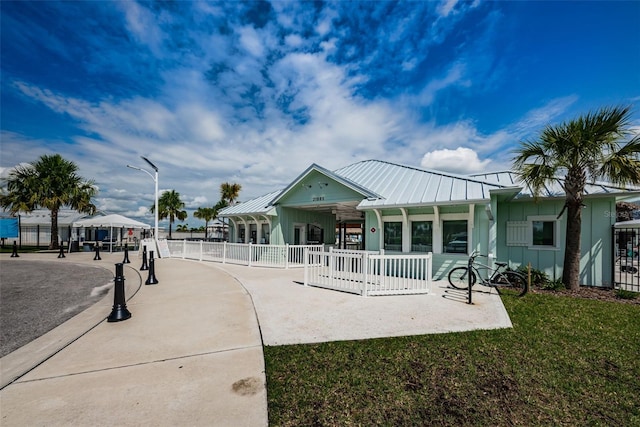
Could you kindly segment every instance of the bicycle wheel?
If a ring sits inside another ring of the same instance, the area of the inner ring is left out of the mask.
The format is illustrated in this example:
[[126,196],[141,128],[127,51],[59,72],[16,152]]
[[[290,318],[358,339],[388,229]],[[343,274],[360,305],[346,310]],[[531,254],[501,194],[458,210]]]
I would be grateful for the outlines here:
[[[463,290],[468,288],[468,271],[467,267],[458,267],[453,269],[452,269],[448,275],[448,280],[452,287]],[[471,279],[472,287],[476,282],[476,278],[475,274],[471,271]]]
[[518,292],[518,296],[524,296],[527,292],[527,283],[525,277],[519,273],[512,271],[506,271],[496,278],[496,284],[514,290]]

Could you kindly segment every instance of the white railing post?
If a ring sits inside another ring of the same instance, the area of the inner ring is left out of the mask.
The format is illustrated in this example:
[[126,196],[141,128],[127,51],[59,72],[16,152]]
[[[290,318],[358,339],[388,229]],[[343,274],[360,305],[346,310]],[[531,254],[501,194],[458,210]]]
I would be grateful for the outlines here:
[[249,242],[248,247],[248,266],[250,267],[252,266],[253,250],[252,242]]
[[309,252],[308,248],[304,248],[303,252],[304,260],[304,286],[308,286],[309,280],[309,271],[308,271],[310,267],[309,256]]
[[[287,242],[285,245],[285,269],[289,269],[289,257],[290,253],[289,252],[290,250],[289,245]],[[306,264],[306,259],[305,261],[305,266]],[[306,251],[306,248],[305,249]]]
[[363,289],[363,296],[366,297],[368,296],[368,261],[369,263],[368,255],[365,251],[362,255],[362,261]]
[[200,252],[199,261],[202,261],[203,259],[203,242],[204,241],[200,240]]
[[184,239],[183,242],[182,259],[185,259],[186,255],[186,239]]
[[223,243],[223,250],[222,263],[225,264],[226,262],[227,243],[225,240]]
[[427,259],[428,264],[427,269],[427,281],[428,279],[427,286],[427,291],[431,294],[432,276],[432,271],[433,265],[432,267],[433,254],[430,252]]

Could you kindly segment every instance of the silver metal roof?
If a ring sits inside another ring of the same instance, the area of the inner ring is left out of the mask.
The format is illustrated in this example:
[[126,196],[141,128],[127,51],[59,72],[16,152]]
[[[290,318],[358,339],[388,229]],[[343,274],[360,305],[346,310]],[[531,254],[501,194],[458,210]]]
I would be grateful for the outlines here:
[[362,201],[358,206],[362,209],[445,204],[465,203],[490,199],[489,190],[506,188],[505,185],[489,183],[477,178],[399,165],[383,161],[372,160],[356,163],[334,171],[335,174],[360,185],[379,195],[379,198],[369,198]]
[[[49,210],[45,209],[38,209],[28,213],[20,213],[20,225],[51,225],[51,214]],[[58,213],[58,226],[70,226],[75,222],[89,217],[87,214],[79,213],[73,210],[61,209]]]
[[249,215],[267,215],[272,208],[271,201],[283,191],[279,190],[242,203],[238,203],[232,206],[222,209],[219,213],[220,216]]
[[[530,186],[526,184],[519,178],[518,174],[512,171],[502,171],[482,174],[475,174],[470,176],[485,181],[503,185],[521,187],[522,189],[515,198],[528,198],[533,197],[533,192]],[[605,182],[596,182],[594,183],[588,183],[585,187],[585,195],[589,196],[596,195],[605,195],[632,192],[640,192],[640,187],[634,186],[621,187]],[[554,197],[564,197],[565,193],[562,185],[563,177],[558,177],[552,182],[544,186],[539,197],[547,198]]]
[[[286,188],[225,209],[220,212],[221,216],[248,215],[255,214],[266,215],[284,194],[292,188],[310,172],[316,170],[362,194],[364,199],[358,204],[358,209],[365,209],[457,204],[486,201],[490,200],[490,191],[504,190],[513,192],[517,198],[532,197],[531,188],[520,181],[516,173],[508,171],[469,175],[461,175],[400,165],[378,160],[368,160],[349,165],[331,172],[313,163]],[[640,193],[640,187],[632,187],[620,188],[607,183],[598,182],[587,185],[585,191],[587,195],[632,193]],[[542,197],[564,197],[560,178],[555,182],[545,187]]]

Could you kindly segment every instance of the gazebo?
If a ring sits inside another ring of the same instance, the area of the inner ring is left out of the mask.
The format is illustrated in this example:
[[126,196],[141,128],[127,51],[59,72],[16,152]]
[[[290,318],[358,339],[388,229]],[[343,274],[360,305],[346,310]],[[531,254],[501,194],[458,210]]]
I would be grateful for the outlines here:
[[[118,214],[109,214],[109,215],[94,217],[74,222],[72,227],[83,228],[109,228],[109,235],[108,242],[104,243],[109,245],[110,252],[113,251],[113,246],[122,243],[122,232],[125,228],[129,230],[129,235],[132,235],[133,229],[140,229],[149,230],[151,227],[147,224],[138,221]],[[122,230],[121,231],[119,238],[113,238],[113,228]]]

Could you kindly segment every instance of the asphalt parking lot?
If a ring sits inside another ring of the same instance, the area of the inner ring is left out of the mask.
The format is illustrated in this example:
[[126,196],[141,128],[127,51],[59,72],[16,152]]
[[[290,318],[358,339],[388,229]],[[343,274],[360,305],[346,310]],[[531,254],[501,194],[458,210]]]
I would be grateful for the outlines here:
[[104,268],[109,266],[91,266],[67,262],[43,261],[22,260],[17,258],[0,261],[0,338],[0,357],[8,354],[51,330],[103,298],[113,283],[114,272]]

